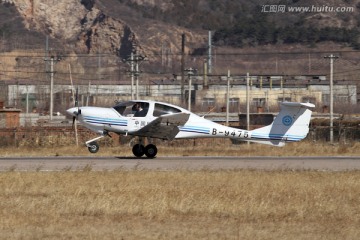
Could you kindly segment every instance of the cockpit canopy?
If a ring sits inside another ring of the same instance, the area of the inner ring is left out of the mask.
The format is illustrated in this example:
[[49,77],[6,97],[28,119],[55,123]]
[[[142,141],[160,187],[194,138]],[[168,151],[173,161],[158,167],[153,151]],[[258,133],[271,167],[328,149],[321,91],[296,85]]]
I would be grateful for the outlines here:
[[[144,117],[148,115],[148,114],[157,117],[168,114],[177,113],[179,113],[183,111],[179,108],[162,103],[155,102],[137,101],[127,101],[129,102],[124,102],[120,103],[113,107],[119,114],[125,117]],[[154,107],[150,106],[154,104]]]

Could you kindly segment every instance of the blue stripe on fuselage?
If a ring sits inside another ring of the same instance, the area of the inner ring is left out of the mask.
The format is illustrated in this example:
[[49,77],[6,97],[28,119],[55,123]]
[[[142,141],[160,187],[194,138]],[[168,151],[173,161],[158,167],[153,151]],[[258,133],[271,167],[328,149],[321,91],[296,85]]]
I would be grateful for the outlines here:
[[84,117],[85,122],[89,123],[102,124],[107,124],[119,126],[127,126],[128,121],[126,120],[113,119],[107,118],[94,117],[90,116],[85,116],[87,117]]
[[181,130],[179,131],[188,132],[199,133],[206,134],[210,134],[210,128],[207,128],[195,126],[183,126],[179,128]]

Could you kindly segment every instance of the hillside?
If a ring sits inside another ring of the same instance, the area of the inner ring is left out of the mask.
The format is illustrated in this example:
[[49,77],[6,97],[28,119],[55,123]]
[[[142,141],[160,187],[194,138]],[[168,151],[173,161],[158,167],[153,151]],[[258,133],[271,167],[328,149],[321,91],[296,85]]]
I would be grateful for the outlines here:
[[[129,54],[129,43],[124,40],[125,35],[132,35],[132,39],[127,41],[140,42],[140,46],[154,52],[152,45],[158,45],[151,42],[154,37],[158,42],[163,36],[173,47],[178,45],[172,38],[167,40],[165,36],[174,35],[183,31],[188,32],[190,36],[198,34],[204,36],[204,30],[211,30],[215,33],[214,37],[215,45],[240,47],[273,44],[293,43],[310,44],[326,41],[331,41],[352,44],[356,47],[358,43],[360,20],[358,12],[360,5],[360,0],[316,1],[300,1],[296,0],[288,1],[269,1],[266,5],[262,1],[238,0],[203,0],[199,1],[183,0],[178,1],[170,0],[98,0],[64,1],[51,3],[38,0],[3,0],[0,6],[1,19],[0,32],[3,41],[11,40],[13,36],[27,34],[25,39],[30,36],[32,45],[39,45],[43,40],[38,40],[48,34],[54,39],[62,40],[62,44],[68,45],[75,44],[80,51],[97,52],[101,49],[124,55]],[[290,7],[304,7],[315,8],[310,12],[301,11],[290,12]],[[283,10],[270,10],[271,6],[284,6]],[[111,30],[123,38],[121,39],[110,34]],[[101,33],[108,39],[102,39]]]
[[[1,79],[21,78],[26,77],[30,79],[36,76],[41,79],[45,73],[42,69],[46,36],[49,36],[49,54],[58,56],[63,60],[57,64],[57,69],[67,75],[68,64],[73,64],[75,77],[91,80],[110,79],[114,81],[128,79],[125,73],[129,66],[122,61],[136,48],[139,53],[147,57],[147,61],[142,64],[143,72],[149,75],[163,73],[166,78],[180,72],[181,34],[186,33],[186,67],[190,66],[201,69],[207,44],[207,30],[213,30],[214,54],[218,54],[214,74],[223,74],[226,68],[230,68],[233,72],[242,73],[246,71],[256,72],[298,74],[308,73],[321,74],[328,70],[328,62],[321,62],[309,67],[310,55],[316,59],[322,58],[323,51],[351,51],[359,48],[359,14],[360,0],[327,1],[323,0],[306,1],[269,1],[265,6],[263,1],[237,0],[202,0],[198,1],[184,0],[83,0],[79,1],[3,0],[0,6],[0,59],[4,73]],[[289,7],[304,7],[317,6],[321,8],[313,12],[289,12]],[[326,12],[323,6],[338,7],[352,7],[352,11],[344,12]],[[286,6],[285,12],[271,12],[269,6]],[[342,54],[346,61],[354,61],[354,53]],[[26,59],[20,56],[28,54],[22,51],[31,51],[33,57]],[[285,52],[293,54],[291,58],[295,60],[289,64],[288,55],[281,55]],[[23,70],[32,66],[37,71]],[[263,55],[275,51],[278,55]],[[252,57],[240,55],[250,53]]]

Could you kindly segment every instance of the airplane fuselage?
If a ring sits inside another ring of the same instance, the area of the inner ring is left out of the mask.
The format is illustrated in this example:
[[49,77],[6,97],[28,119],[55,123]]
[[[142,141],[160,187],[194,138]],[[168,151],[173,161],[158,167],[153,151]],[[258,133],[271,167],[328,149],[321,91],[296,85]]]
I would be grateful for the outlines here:
[[[106,131],[124,135],[126,134],[131,135],[157,118],[150,114],[144,117],[138,117],[130,116],[126,117],[122,116],[113,108],[91,107],[81,107],[81,113],[78,117],[78,121],[85,127],[96,133],[102,134]],[[251,138],[251,131],[224,126],[211,121],[190,112],[184,109],[179,108],[182,112],[190,114],[189,119],[186,124],[178,127],[179,131],[175,138],[175,139],[216,137],[221,138],[227,137],[236,139]],[[71,108],[68,112],[73,112],[77,111],[77,108]],[[153,109],[149,107],[149,112],[153,112]]]
[[[228,138],[267,144],[275,146],[282,146],[287,142],[293,142],[302,140],[308,133],[311,114],[310,108],[315,106],[310,103],[294,103],[288,102],[282,103],[282,109],[271,125],[251,130],[247,130],[224,126],[206,119],[177,106],[160,102],[139,100],[120,103],[111,108],[93,107],[76,107],[68,109],[67,112],[75,118],[85,127],[101,135],[100,137],[87,141],[86,144],[91,152],[95,153],[99,148],[95,141],[102,137],[109,135],[109,132],[114,132],[121,135],[131,135],[140,137],[153,138],[168,140],[188,138]],[[149,157],[154,157],[157,152],[156,145],[150,144],[145,147],[139,143],[133,147],[133,152],[135,156],[141,156],[145,154]]]

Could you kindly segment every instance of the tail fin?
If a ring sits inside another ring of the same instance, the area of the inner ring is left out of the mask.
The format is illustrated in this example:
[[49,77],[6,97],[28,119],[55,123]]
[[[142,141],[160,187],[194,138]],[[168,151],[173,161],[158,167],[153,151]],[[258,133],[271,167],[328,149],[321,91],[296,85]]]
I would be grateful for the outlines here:
[[251,139],[250,141],[267,144],[278,146],[284,146],[286,142],[290,142],[299,141],[305,138],[309,131],[309,124],[311,117],[312,111],[308,109],[316,106],[310,103],[284,102],[281,105],[281,110],[271,125],[265,126],[265,127],[253,130],[251,134]]

